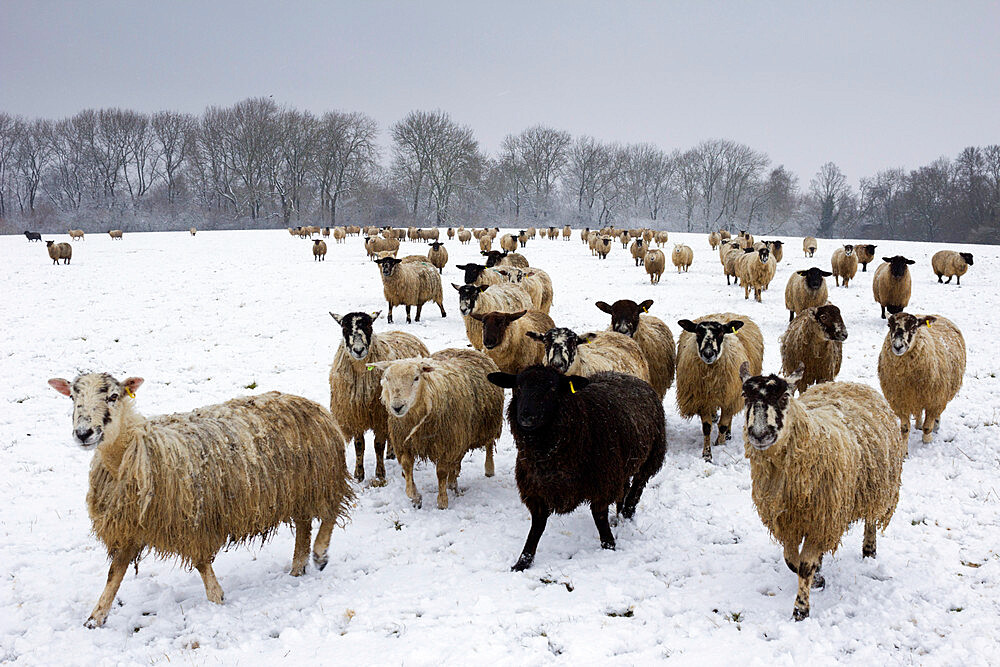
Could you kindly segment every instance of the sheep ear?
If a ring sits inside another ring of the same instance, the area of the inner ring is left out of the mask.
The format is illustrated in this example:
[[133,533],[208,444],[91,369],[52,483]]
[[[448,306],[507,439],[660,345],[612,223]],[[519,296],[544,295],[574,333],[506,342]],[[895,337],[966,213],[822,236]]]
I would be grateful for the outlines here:
[[540,343],[544,343],[544,334],[538,332],[532,331],[528,331],[524,334],[529,338]]
[[799,270],[795,272],[797,275],[802,276],[804,277],[808,275],[808,270]]
[[[481,255],[485,256],[489,256],[489,253],[485,251],[481,251]],[[461,268],[463,267],[458,267]]]
[[143,383],[144,379],[140,377],[128,377],[122,384],[128,394],[134,398],[134,394]]
[[381,361],[379,362],[370,363],[366,365],[366,370],[371,371],[377,369],[381,371],[385,371],[394,361]]
[[71,396],[71,384],[67,380],[60,378],[54,378],[49,380],[48,379],[48,384],[61,394],[67,396]]
[[804,363],[800,361],[795,371],[786,376],[786,380],[789,386],[787,392],[789,394],[793,394],[799,381],[803,378],[805,369]]
[[832,272],[822,271],[821,269],[820,274],[824,277],[829,277],[833,275]]
[[487,285],[480,285],[479,287],[478,285],[478,290],[480,293],[484,293],[491,286]]
[[466,270],[468,265],[466,264],[464,265],[455,265],[456,267],[464,271],[465,270]]
[[639,308],[648,313],[648,309],[652,307],[654,300],[648,299],[638,304]]
[[595,304],[598,309],[608,314],[612,314],[612,307],[604,301],[597,301]]
[[741,320],[731,320],[724,325],[726,330],[725,333],[730,335],[730,333],[735,334],[738,330],[744,326],[744,322]]
[[743,361],[740,367],[739,371],[739,375],[741,382],[745,383],[751,376],[749,367],[749,363],[747,361]]
[[560,379],[560,387],[563,391],[567,391],[574,394],[583,389],[590,384],[590,380],[585,377],[577,375],[573,375],[569,376],[562,376]]
[[423,364],[420,368],[421,373],[429,373],[435,370],[436,369],[432,366],[427,364]]
[[469,316],[477,321],[482,322],[484,318],[484,314],[480,313],[473,313]]
[[678,324],[683,330],[694,333],[696,330],[696,325],[692,321],[687,319],[678,320]]
[[882,259],[884,262],[891,263],[891,259],[893,258],[886,257],[882,257]]
[[507,314],[506,318],[508,322],[512,322],[522,317],[526,314],[527,310],[518,311],[518,312]]
[[589,332],[577,337],[577,344],[579,345],[586,344],[591,342],[597,338],[597,334],[594,332]]
[[905,263],[908,265],[912,265],[915,264],[915,260],[905,259]]
[[512,374],[500,372],[495,372],[487,374],[487,380],[491,383],[499,387],[506,389],[513,389],[516,385],[517,376]]
[[931,324],[937,320],[937,317],[933,316],[926,316],[922,318],[922,322],[920,322],[929,328]]
[[377,310],[370,313],[370,316],[373,321],[378,319],[381,313],[381,310]]
[[342,316],[339,315],[332,312],[329,312],[330,316],[339,324],[342,324]]
[[458,285],[454,283],[451,283],[452,287],[457,291],[460,291],[461,287]]

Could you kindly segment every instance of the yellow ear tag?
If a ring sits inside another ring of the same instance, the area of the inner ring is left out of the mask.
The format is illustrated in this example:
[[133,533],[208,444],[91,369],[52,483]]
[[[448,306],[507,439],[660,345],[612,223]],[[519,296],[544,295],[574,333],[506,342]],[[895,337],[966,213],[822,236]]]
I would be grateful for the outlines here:
[[648,312],[647,308],[643,307],[643,312],[648,314]]
[[375,366],[369,365],[368,367],[367,365],[367,370],[370,371],[371,371],[375,370]]
[[574,387],[572,381],[570,381],[569,385],[571,392],[571,393],[575,394],[576,392]]
[[737,330],[735,326],[733,327],[732,328],[732,333],[735,334],[737,333]]
[[130,388],[126,386],[125,391],[128,396],[134,400],[135,396],[133,392]]
[[929,329],[930,328],[931,324],[930,320],[928,320],[926,321],[926,325]]

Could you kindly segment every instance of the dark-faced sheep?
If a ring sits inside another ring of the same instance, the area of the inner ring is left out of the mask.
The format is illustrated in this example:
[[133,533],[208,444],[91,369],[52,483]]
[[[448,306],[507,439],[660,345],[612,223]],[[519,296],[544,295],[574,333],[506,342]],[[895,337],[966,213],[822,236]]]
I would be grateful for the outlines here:
[[940,417],[946,406],[957,394],[962,385],[966,364],[966,349],[964,339],[959,329],[947,318],[931,315],[913,315],[903,312],[891,315],[888,319],[888,331],[878,360],[878,374],[883,393],[900,421],[903,435],[908,436],[912,418],[922,427],[924,444],[930,442],[940,423]]
[[845,288],[849,286],[849,282],[857,274],[858,259],[854,251],[854,246],[851,244],[845,244],[834,251],[831,260],[832,271],[835,278],[835,285],[840,286],[841,279]]
[[781,264],[783,257],[783,242],[779,240],[766,241],[767,246],[775,260],[777,264]]
[[545,350],[544,362],[546,366],[553,368],[567,375],[576,375],[590,377],[599,372],[612,371],[626,373],[648,382],[650,381],[649,368],[642,351],[636,342],[626,335],[611,331],[591,332],[580,336],[570,329],[563,327],[555,327],[542,334],[530,331],[526,333],[528,337],[542,344]]
[[604,236],[599,238],[595,246],[596,253],[599,259],[606,259],[612,248],[612,241],[611,237]]
[[333,526],[345,517],[354,495],[347,481],[343,437],[332,416],[319,405],[300,397],[274,392],[204,407],[191,412],[145,418],[134,410],[133,400],[143,378],[130,377],[121,383],[106,373],[82,374],[71,383],[63,379],[51,379],[48,384],[73,400],[74,439],[85,449],[96,450],[91,464],[87,504],[95,535],[106,546],[111,563],[106,586],[86,625],[91,628],[103,625],[129,564],[138,562],[147,549],[179,558],[184,566],[198,569],[210,601],[221,604],[224,596],[211,565],[222,547],[270,537],[282,523],[295,525],[295,544],[291,575],[303,575],[308,558],[312,518],[322,520],[313,548],[314,563],[322,570]]
[[797,312],[813,306],[820,306],[826,303],[828,299],[828,290],[824,279],[833,274],[814,267],[807,270],[800,270],[793,273],[786,284],[785,293],[785,305],[789,312],[789,323],[793,320]]
[[539,541],[551,513],[569,513],[583,503],[589,503],[603,549],[614,549],[616,543],[608,521],[608,509],[613,503],[622,517],[631,520],[647,482],[661,468],[666,448],[665,418],[662,404],[649,384],[629,375],[618,373],[599,373],[589,378],[563,375],[554,369],[536,366],[517,374],[495,373],[488,375],[490,382],[514,391],[506,416],[517,447],[515,474],[521,499],[531,513],[531,527],[522,551],[512,570],[521,571],[532,565]]
[[799,377],[796,373],[786,378],[752,376],[747,363],[740,370],[746,406],[745,453],[750,463],[753,501],[765,527],[783,547],[785,564],[798,576],[798,589],[792,617],[798,621],[810,616],[810,588],[826,584],[818,572],[824,553],[836,551],[850,524],[864,519],[863,557],[876,557],[876,529],[886,529],[897,505],[905,447],[897,429],[897,421],[885,399],[875,390],[860,383],[832,382],[814,386],[795,399],[794,393]]
[[474,348],[481,351],[483,347],[482,326],[481,322],[473,318],[472,314],[483,314],[491,312],[515,312],[532,309],[531,296],[517,285],[508,283],[493,285],[458,285],[451,283],[459,294],[459,308],[465,324],[467,338]]
[[711,461],[711,438],[712,422],[718,417],[718,436],[715,444],[720,445],[731,437],[730,429],[732,417],[742,409],[744,404],[739,375],[740,365],[746,361],[758,374],[762,366],[764,344],[760,329],[747,317],[731,313],[720,313],[701,317],[693,321],[681,319],[678,323],[683,330],[678,341],[676,380],[677,402],[680,414],[685,420],[697,416],[702,421],[703,443],[703,459]]
[[400,331],[393,331],[376,334],[372,325],[381,313],[377,311],[373,313],[352,312],[343,316],[333,313],[329,313],[341,327],[343,337],[332,364],[329,375],[330,397],[330,410],[346,436],[354,442],[356,461],[354,476],[359,483],[365,479],[364,459],[366,431],[372,431],[376,463],[374,486],[383,486],[385,482],[384,456],[388,433],[386,414],[380,402],[380,382],[382,374],[373,364],[377,362],[428,355],[429,351],[417,337]]
[[392,314],[393,308],[398,305],[405,306],[407,323],[411,323],[411,306],[416,306],[415,320],[419,322],[423,304],[431,300],[439,306],[442,318],[447,317],[443,302],[443,294],[440,274],[434,273],[435,268],[425,261],[417,262],[406,262],[393,258],[383,258],[376,261],[379,265],[386,300],[388,304],[387,322],[392,323],[393,319]]
[[635,263],[636,268],[642,264],[643,264],[648,248],[642,239],[637,239],[631,243],[630,253]]
[[439,270],[439,274],[443,274],[443,269],[448,260],[448,253],[442,242],[434,241],[429,244],[429,248],[427,256],[427,260],[435,267]]
[[490,250],[492,251],[480,253],[486,257],[485,267],[490,268],[500,266],[511,266],[519,268],[529,268],[528,260],[522,255],[515,252],[511,253],[504,251],[500,251]]
[[326,242],[320,239],[314,239],[313,242],[312,252],[314,257],[314,261],[324,261],[327,250],[327,246]]
[[872,244],[855,244],[854,249],[859,263],[861,264],[862,272],[866,272],[868,263],[874,261],[875,255],[876,245]]
[[482,323],[483,330],[482,337],[484,350],[502,372],[517,373],[530,366],[543,363],[544,357],[544,347],[527,336],[528,332],[543,333],[554,327],[554,321],[546,314],[535,310],[523,311],[512,313],[493,312],[482,314],[473,314],[472,318]]
[[803,365],[803,373],[797,384],[798,391],[804,392],[810,385],[834,380],[839,372],[841,366],[843,341],[847,339],[848,333],[838,307],[830,304],[802,309],[790,324],[780,338],[780,345],[783,373],[787,376]]
[[595,302],[596,308],[612,316],[609,330],[631,337],[638,344],[646,360],[650,375],[650,382],[659,397],[663,399],[668,388],[673,385],[675,374],[676,352],[673,335],[667,324],[657,317],[647,314],[654,302],[650,299],[639,303],[624,299],[616,301],[610,305],[602,301]]
[[41,242],[42,238],[41,239],[41,234],[37,232],[25,231],[24,234],[29,242],[36,241]]
[[803,251],[806,258],[813,257],[818,247],[817,241],[814,237],[808,236],[803,239]]
[[500,284],[508,281],[495,267],[488,267],[482,264],[469,263],[455,266],[464,272],[463,280],[465,284],[486,285]]
[[[934,254],[932,258],[932,268],[939,282],[951,283],[952,277],[956,277],[956,284],[960,285],[961,276],[967,272],[969,266],[973,266],[973,256],[971,253],[942,250]],[[942,281],[942,276],[947,276],[947,281]]]
[[67,243],[56,243],[53,241],[46,241],[48,256],[53,260],[53,264],[59,264],[59,260],[63,260],[63,264],[69,264],[72,257],[72,246]]
[[886,320],[886,310],[892,315],[903,311],[908,304],[911,294],[912,281],[908,266],[916,262],[898,255],[891,257],[883,257],[883,263],[876,269],[872,284],[874,300],[881,306],[881,318]]

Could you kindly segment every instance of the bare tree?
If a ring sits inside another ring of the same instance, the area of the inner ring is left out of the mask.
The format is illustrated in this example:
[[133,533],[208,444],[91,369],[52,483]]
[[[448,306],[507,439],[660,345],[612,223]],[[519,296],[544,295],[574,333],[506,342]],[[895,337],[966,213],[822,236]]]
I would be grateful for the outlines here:
[[14,186],[14,170],[16,147],[23,122],[5,113],[0,111],[0,218],[4,218],[8,212],[9,198]]
[[312,171],[315,158],[318,133],[318,123],[311,113],[292,110],[284,110],[279,113],[277,124],[278,138],[278,159],[273,162],[271,180],[273,190],[279,199],[283,224],[287,226],[293,214],[300,220],[309,175]]
[[952,211],[954,192],[954,170],[947,159],[942,158],[929,165],[911,172],[905,180],[905,190],[897,199],[893,206],[902,214],[905,206],[906,215],[912,228],[911,233],[919,234],[921,240],[930,241],[939,239]]
[[178,193],[179,177],[190,153],[193,149],[197,122],[192,115],[170,111],[163,111],[153,114],[150,120],[150,127],[160,146],[163,174],[166,186],[167,202],[172,205],[175,201]]
[[568,158],[568,150],[571,140],[570,133],[539,125],[527,129],[512,139],[520,161],[524,167],[536,215],[547,216],[551,207],[556,182],[562,174]]
[[702,190],[701,185],[701,158],[697,151],[692,149],[677,157],[676,162],[678,166],[678,187],[685,214],[685,231],[690,232],[694,231],[693,223],[694,213],[699,204]]
[[860,181],[861,215],[869,222],[880,227],[889,238],[897,238],[903,221],[903,194],[907,186],[907,176],[902,168],[881,170],[870,178],[862,178]]
[[14,156],[15,170],[19,178],[19,186],[15,191],[21,213],[33,213],[43,173],[48,164],[51,148],[52,122],[45,120],[35,120],[23,124],[17,134],[17,141]]
[[342,199],[356,192],[367,180],[375,168],[379,155],[377,145],[378,126],[375,120],[361,113],[328,112],[321,117],[317,131],[317,152],[315,167],[319,190],[321,211],[328,215],[331,226],[336,224],[338,205]]
[[810,184],[810,191],[818,208],[819,227],[817,233],[823,237],[830,238],[834,236],[834,228],[838,226],[843,227],[849,227],[852,222],[851,215],[854,205],[853,194],[845,176],[834,163],[828,162],[823,165]]
[[565,173],[566,189],[574,195],[577,214],[593,219],[593,208],[597,199],[601,171],[606,170],[610,155],[608,148],[594,138],[587,136],[580,136],[567,150],[567,159]]
[[623,178],[630,203],[635,213],[645,215],[652,221],[658,220],[661,210],[671,196],[678,167],[677,161],[652,144],[638,144],[627,147],[626,161],[623,167]]

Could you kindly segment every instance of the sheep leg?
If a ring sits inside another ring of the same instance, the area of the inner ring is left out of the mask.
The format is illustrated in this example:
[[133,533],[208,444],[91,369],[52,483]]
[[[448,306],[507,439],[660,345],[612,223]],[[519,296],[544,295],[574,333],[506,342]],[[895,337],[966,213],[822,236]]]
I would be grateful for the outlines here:
[[449,504],[447,492],[447,488],[451,471],[451,466],[443,462],[436,464],[436,471],[438,480],[437,509],[448,509]]
[[758,303],[762,301],[761,297],[762,291],[760,287],[754,286],[755,299]]
[[881,306],[881,319],[886,319],[886,315],[885,313],[886,311],[885,306],[880,304]]
[[375,474],[376,480],[371,484],[374,486],[384,486],[386,483],[386,477],[384,461],[385,448],[386,444],[384,440],[380,440],[376,437],[374,444],[374,448],[376,456],[376,467]]
[[439,306],[441,313],[442,318],[446,318],[446,312],[443,304],[443,300],[436,303]]
[[336,518],[325,518],[322,521],[316,536],[313,547],[313,562],[317,569],[321,571],[325,568],[328,562],[328,557],[327,553],[331,537],[332,529],[336,522]]
[[840,287],[840,278],[839,274],[834,274],[836,286]]
[[959,285],[960,287],[960,276],[956,276],[956,285]]
[[290,572],[291,576],[300,576],[304,574],[308,560],[311,537],[311,518],[309,519],[295,519],[295,543],[293,555],[292,567]]
[[452,491],[457,496],[462,495],[463,491],[459,489],[457,480],[461,472],[461,461],[459,461],[450,466],[448,477],[448,489]]
[[711,422],[702,417],[703,443],[703,452],[702,456],[705,461],[711,462],[712,458],[711,451],[711,432],[712,426]]
[[794,319],[795,315],[795,312],[790,310],[789,313],[789,320],[790,324]]
[[938,419],[938,415],[933,414],[930,410],[925,410],[922,428],[923,433],[922,442],[926,444],[931,442],[933,438],[933,432],[935,430],[935,423]]
[[951,280],[952,280],[952,276],[949,276],[947,280],[943,282],[945,283],[943,284],[950,284]]
[[749,298],[750,287],[748,283],[744,280],[745,296],[745,300],[748,300]]
[[393,308],[392,304],[389,304],[387,308],[388,311],[387,316],[387,323],[392,323],[393,321],[393,316],[392,314]]
[[405,490],[406,494],[411,500],[414,507],[419,508],[422,506],[422,498],[415,485],[413,477],[413,469],[414,459],[411,454],[406,454],[399,452],[397,455],[405,482]]
[[139,549],[130,548],[120,550],[112,556],[112,561],[110,566],[106,585],[94,609],[84,625],[91,629],[103,626],[115,597],[129,565],[139,554]]
[[418,304],[416,307],[416,312],[415,321],[419,322],[420,321],[420,317],[422,310],[422,305],[424,304]]
[[731,436],[730,428],[733,415],[721,414],[718,429],[718,436],[715,444],[718,446],[729,440]]
[[361,482],[365,479],[364,462],[365,443],[363,434],[359,436],[355,436],[354,441],[356,457],[356,464],[354,476],[357,482]]
[[488,442],[486,445],[486,454],[484,472],[485,477],[491,477],[495,475],[494,456],[494,442]]
[[798,567],[798,588],[793,611],[793,620],[800,621],[809,616],[810,608],[809,598],[814,576],[820,564],[822,553],[807,542],[802,550]]
[[531,498],[524,500],[531,513],[531,526],[521,554],[517,562],[511,567],[511,571],[523,571],[532,565],[539,540],[545,528],[550,511],[543,501],[537,498]]
[[652,469],[655,465],[653,453],[650,453],[646,460],[633,477],[630,486],[626,484],[626,493],[624,497],[624,501],[619,509],[620,512],[625,519],[633,519],[635,510],[648,481],[656,471]]
[[411,317],[411,308],[409,305],[405,305],[406,319],[407,324],[412,322]]
[[614,536],[610,528],[608,520],[608,506],[604,505],[600,506],[592,504],[591,507],[593,517],[600,536],[602,549],[615,550],[616,545]]
[[904,441],[908,438],[910,427],[910,423],[912,416],[908,414],[896,414],[901,423],[901,434]]
[[866,518],[864,526],[864,535],[862,549],[862,554],[863,558],[876,558],[876,522]]
[[221,587],[215,575],[211,562],[196,564],[196,568],[201,576],[205,588],[207,599],[211,602],[218,604],[222,604],[224,595]]

